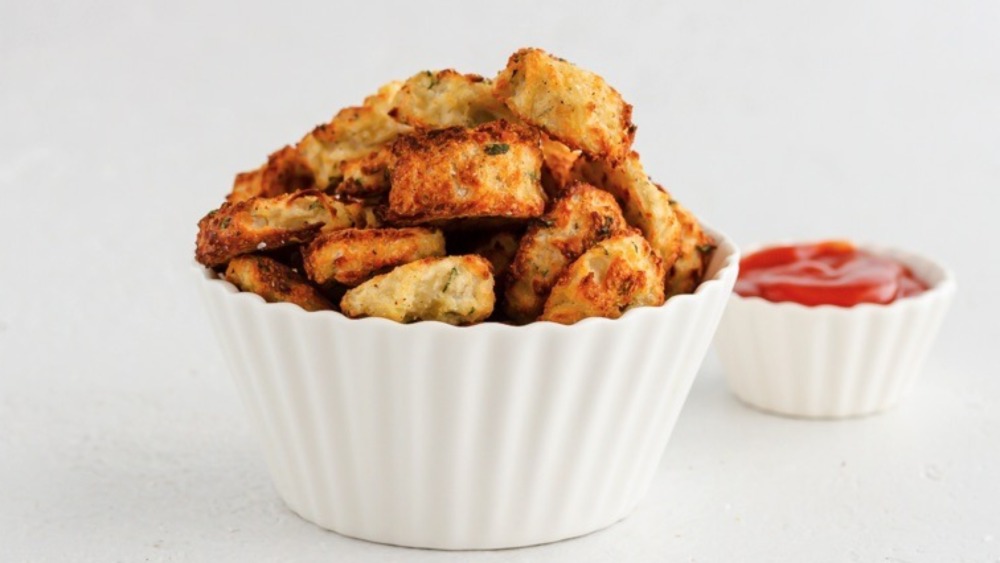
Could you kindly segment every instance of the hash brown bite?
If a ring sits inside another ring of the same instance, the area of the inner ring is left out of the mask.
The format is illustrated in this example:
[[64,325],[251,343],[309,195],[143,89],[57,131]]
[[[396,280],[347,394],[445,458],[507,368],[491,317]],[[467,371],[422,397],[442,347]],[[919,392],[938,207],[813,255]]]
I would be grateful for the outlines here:
[[456,126],[471,127],[501,118],[511,121],[512,115],[506,107],[492,95],[493,84],[479,75],[471,74],[461,74],[451,69],[434,72],[428,71],[421,72],[407,79],[396,96],[389,114],[400,122],[420,130],[438,129]]
[[312,286],[291,268],[273,259],[264,256],[248,255],[235,258],[230,261],[224,274],[225,279],[243,291],[256,293],[270,303],[277,302],[288,302],[298,305],[307,311],[330,310],[334,306]]
[[423,228],[379,229],[362,229],[350,228],[321,234],[303,249],[304,270],[310,279],[320,285],[327,285],[333,282],[355,287],[373,275],[394,267],[424,258],[445,255],[445,241],[441,231]]
[[269,155],[267,163],[252,171],[237,174],[231,193],[226,197],[227,201],[234,202],[242,201],[255,197],[272,197],[286,193],[312,188],[315,180],[313,171],[296,149],[289,145]]
[[506,68],[499,73],[494,84],[494,95],[522,120],[541,129],[572,148],[615,161],[625,157],[629,152],[636,129],[631,122],[632,106],[626,103],[620,94],[599,76],[538,49],[530,48],[517,51],[509,58]]
[[324,189],[339,182],[343,176],[343,162],[361,159],[393,140],[399,135],[410,131],[409,127],[396,121],[388,115],[390,99],[398,89],[399,83],[394,82],[382,87],[377,94],[367,97],[363,106],[345,108],[339,111],[330,122],[318,126],[300,140],[295,148],[315,173],[315,188]]
[[500,120],[472,128],[454,127],[399,137],[392,146],[394,159],[386,218],[388,222],[403,225],[442,225],[451,221],[489,218],[508,222],[540,216],[544,211],[546,199],[540,184],[541,155],[537,130]]
[[342,180],[335,190],[336,194],[356,198],[377,198],[385,194],[390,186],[389,172],[393,158],[390,146],[386,145],[378,148],[364,157],[343,162],[341,166]]
[[225,203],[218,209],[210,212],[199,221],[199,230],[196,241],[196,260],[209,268],[222,265],[236,256],[262,250],[273,249],[310,240],[322,230],[339,229],[365,225],[368,220],[366,209],[359,203],[343,203],[315,190],[309,190],[267,198],[254,198],[234,203]]
[[494,281],[489,262],[485,258],[475,255],[423,259],[399,266],[388,273],[373,278],[347,292],[341,302],[341,311],[349,317],[380,317],[404,323],[426,320],[435,320],[455,325],[467,325],[483,321],[491,315],[495,304]]
[[551,289],[567,266],[596,243],[627,230],[628,226],[616,201],[610,194],[587,184],[576,184],[561,198],[555,201],[551,211],[530,227],[521,242],[509,271],[509,282],[505,294],[505,311],[514,321],[525,322],[534,320],[541,312]]
[[668,272],[666,289],[668,296],[693,292],[702,279],[716,245],[712,237],[703,231],[697,219],[686,207],[674,201],[674,210],[679,221],[681,233],[679,255]]
[[631,308],[642,306],[659,306],[665,301],[662,266],[661,261],[638,231],[634,230],[598,243],[582,255],[565,270],[552,290],[545,304],[544,310],[539,320],[568,324],[572,324],[588,317],[603,317],[615,319]]
[[681,237],[681,226],[674,209],[672,196],[648,177],[641,163],[638,153],[632,152],[622,162],[614,163],[603,159],[579,158],[574,165],[574,174],[582,179],[610,192],[620,203],[627,221],[640,230],[663,261],[665,270],[669,270],[680,251]]

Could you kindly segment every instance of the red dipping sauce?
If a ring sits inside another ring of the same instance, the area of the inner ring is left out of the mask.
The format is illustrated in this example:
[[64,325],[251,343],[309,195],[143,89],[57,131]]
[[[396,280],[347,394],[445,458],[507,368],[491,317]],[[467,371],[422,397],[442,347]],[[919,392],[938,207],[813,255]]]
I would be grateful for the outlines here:
[[919,294],[927,289],[927,285],[917,279],[907,267],[892,259],[875,255],[859,249],[849,242],[830,241],[817,243],[767,248],[749,255],[741,260],[739,277],[735,286],[735,293],[745,297],[760,297],[773,302],[795,302],[806,306],[827,305],[849,307],[863,303],[889,304],[897,299]]

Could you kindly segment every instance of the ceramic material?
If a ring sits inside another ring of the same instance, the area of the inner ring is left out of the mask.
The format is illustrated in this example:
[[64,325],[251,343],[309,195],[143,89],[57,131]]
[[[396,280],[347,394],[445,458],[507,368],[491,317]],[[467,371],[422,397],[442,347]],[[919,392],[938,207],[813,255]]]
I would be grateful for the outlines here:
[[446,549],[506,548],[550,542],[593,532],[625,517],[644,495],[736,280],[739,252],[723,234],[715,233],[719,244],[706,279],[694,294],[674,297],[662,307],[633,309],[617,320],[587,319],[571,327],[545,322],[516,327],[492,323],[460,328],[433,321],[404,325],[377,318],[351,320],[335,312],[308,313],[292,304],[268,304],[255,294],[242,293],[201,266],[196,266],[201,292],[239,391],[263,446],[275,486],[290,508],[307,520],[347,536],[396,545]]
[[716,347],[725,370],[729,386],[735,395],[750,405],[769,412],[798,417],[823,418],[854,417],[883,411],[894,406],[909,388],[918,373],[956,290],[953,275],[945,268],[924,257],[894,249],[859,245],[868,251],[897,259],[906,265],[931,288],[918,296],[901,299],[887,305],[864,304],[848,308],[829,306],[809,307],[790,302],[774,303],[761,298],[732,295],[716,336]]

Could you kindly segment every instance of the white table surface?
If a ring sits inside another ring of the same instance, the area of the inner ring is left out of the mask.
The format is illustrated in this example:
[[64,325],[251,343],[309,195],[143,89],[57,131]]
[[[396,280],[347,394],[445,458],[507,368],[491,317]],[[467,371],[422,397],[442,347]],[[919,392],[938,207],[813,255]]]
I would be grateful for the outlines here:
[[[533,2],[371,5],[163,2],[6,2],[0,10],[0,561],[1000,561],[1000,412],[998,211],[1000,200],[1000,4],[990,0],[798,2],[683,1],[656,8],[608,8],[577,2],[560,7]],[[625,522],[585,538],[530,549],[454,554],[379,546],[325,532],[291,514],[276,496],[195,292],[189,264],[197,219],[220,201],[236,171],[256,166],[265,155],[391,79],[439,66],[492,75],[515,47],[539,45],[603,74],[636,106],[637,144],[650,172],[704,218],[743,242],[840,236],[900,245],[947,261],[959,275],[960,293],[914,391],[896,410],[881,416],[835,423],[780,419],[745,408],[728,394],[716,359],[708,356],[645,501]]]

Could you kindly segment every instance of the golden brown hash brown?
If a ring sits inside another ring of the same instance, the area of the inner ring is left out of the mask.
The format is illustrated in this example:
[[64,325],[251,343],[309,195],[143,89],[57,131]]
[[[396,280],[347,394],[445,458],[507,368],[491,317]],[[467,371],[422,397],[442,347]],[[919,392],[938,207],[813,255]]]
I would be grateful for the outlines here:
[[350,317],[376,316],[406,323],[423,320],[435,320],[456,325],[465,325],[483,321],[492,314],[495,302],[494,281],[489,262],[478,255],[467,255],[424,259],[399,266],[388,273],[373,278],[347,292],[341,302],[342,313]]
[[551,289],[567,266],[596,243],[626,231],[628,227],[614,198],[606,192],[586,184],[575,184],[562,199],[555,202],[551,211],[530,227],[521,242],[509,272],[509,283],[506,289],[505,312],[517,322],[528,322],[536,319],[541,312]]
[[330,122],[320,125],[300,140],[296,148],[315,173],[315,188],[324,189],[339,182],[343,176],[342,167],[344,162],[363,158],[394,139],[399,135],[410,131],[409,127],[389,117],[387,99],[398,91],[400,83],[392,83],[383,87],[378,94],[367,97],[363,106],[346,108],[337,113]]
[[663,261],[665,270],[669,269],[678,256],[680,249],[681,226],[672,206],[673,201],[669,193],[650,179],[643,168],[638,153],[633,152],[618,164],[605,160],[582,157],[575,162],[574,172],[577,176],[612,193],[621,205],[625,216],[630,225],[639,228]]
[[599,76],[538,49],[521,49],[510,57],[506,68],[499,73],[494,85],[494,95],[506,104],[511,111],[525,122],[535,126],[574,149],[579,149],[590,155],[617,161],[629,153],[636,127],[631,123],[632,107],[623,100],[620,94]]
[[638,231],[619,235],[599,243],[588,250],[565,270],[552,290],[545,304],[544,311],[539,320],[571,324],[588,317],[618,318],[629,309],[642,306],[660,306],[665,300],[661,261]]
[[673,264],[668,274],[666,288],[668,297],[674,295],[693,292],[701,281],[704,275],[712,254],[715,248],[715,241],[702,230],[696,218],[688,209],[674,201],[674,211],[679,221],[681,233],[680,240],[680,251],[677,259]]
[[366,225],[367,217],[365,208],[359,203],[346,203],[335,200],[321,192],[310,190],[268,198],[255,198],[234,203],[224,203],[220,209],[211,212],[200,221],[196,245],[196,260],[209,267],[220,266],[236,256],[262,250],[268,250],[299,243],[308,242],[323,229],[339,229]]
[[540,216],[544,212],[545,196],[540,185],[541,154],[538,145],[538,132],[529,128],[501,120],[484,124],[472,129],[455,127],[399,137],[393,145],[394,164],[391,174],[391,186],[386,217],[389,222],[405,225],[438,224],[451,220],[466,218],[499,218],[514,220]]
[[309,279],[322,286],[334,282],[349,286],[359,285],[373,275],[403,264],[425,258],[445,255],[445,239],[440,231],[422,228],[408,228],[360,229],[350,228],[321,234],[303,249],[304,268]]
[[387,145],[379,148],[363,157],[343,162],[341,168],[343,179],[334,191],[340,195],[357,198],[376,198],[386,193],[390,186],[390,180],[389,173],[393,159],[391,147]]
[[273,259],[262,256],[240,256],[230,261],[224,275],[225,279],[236,286],[242,291],[248,291],[258,294],[268,302],[288,302],[298,305],[307,311],[328,310],[334,306],[312,286],[291,268]]
[[715,244],[693,215],[647,175],[638,154],[631,149],[636,130],[630,105],[600,76],[534,47],[516,51],[493,79],[449,69],[418,72],[405,80],[388,82],[356,106],[344,108],[292,144],[273,152],[259,168],[238,174],[224,204],[199,221],[195,258],[244,290],[259,293],[268,301],[290,301],[309,310],[339,308],[349,317],[378,316],[402,322],[433,320],[462,325],[487,320],[520,324],[542,319],[569,324],[589,316],[618,317],[631,307],[660,304],[674,294],[693,292],[705,275]]
[[291,146],[287,146],[270,155],[267,162],[256,170],[237,174],[232,190],[226,200],[236,202],[256,197],[272,197],[283,194],[311,188],[314,184],[314,175],[307,162],[301,157],[296,149]]
[[232,190],[227,199],[233,203],[255,197],[270,197],[299,190],[314,188],[325,189],[332,183],[339,182],[342,175],[341,168],[345,161],[358,161],[409,128],[388,117],[388,112],[402,82],[392,82],[381,87],[377,93],[366,97],[362,106],[342,109],[330,122],[316,127],[299,141],[295,147],[287,146],[271,154],[265,164],[254,170],[237,174]]
[[439,129],[456,126],[471,127],[501,118],[511,121],[513,117],[509,110],[493,96],[491,82],[476,74],[462,74],[450,69],[435,72],[425,71],[408,78],[396,96],[389,114],[400,122],[421,130]]

